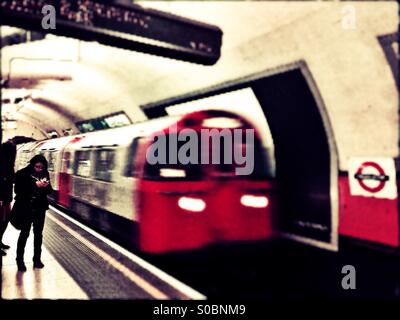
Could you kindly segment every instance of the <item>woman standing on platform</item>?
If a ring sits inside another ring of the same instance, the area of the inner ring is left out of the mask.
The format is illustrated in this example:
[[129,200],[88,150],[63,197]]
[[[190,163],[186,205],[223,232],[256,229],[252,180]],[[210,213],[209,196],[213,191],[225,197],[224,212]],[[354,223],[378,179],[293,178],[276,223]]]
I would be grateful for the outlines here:
[[49,204],[47,197],[53,190],[50,183],[49,174],[47,170],[48,165],[46,159],[41,155],[35,155],[30,161],[28,166],[18,171],[15,176],[15,202],[14,207],[18,203],[19,208],[24,208],[24,222],[18,239],[17,248],[17,265],[19,271],[26,271],[26,267],[24,263],[24,253],[26,242],[30,233],[31,225],[33,225],[34,243],[34,249],[33,264],[34,268],[41,268],[45,267],[41,260],[42,235],[45,219],[45,214]]
[[10,207],[12,200],[13,192],[14,170],[14,165],[16,153],[16,148],[15,144],[9,141],[0,145],[0,252],[1,256],[7,255],[4,250],[11,248],[2,242],[3,235],[7,227],[9,221],[10,213]]

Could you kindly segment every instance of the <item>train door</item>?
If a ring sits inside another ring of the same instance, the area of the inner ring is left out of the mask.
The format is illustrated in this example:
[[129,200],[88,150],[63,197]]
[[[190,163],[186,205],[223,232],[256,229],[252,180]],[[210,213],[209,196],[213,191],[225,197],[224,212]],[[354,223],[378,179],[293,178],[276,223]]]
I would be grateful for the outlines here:
[[122,171],[118,185],[118,190],[120,198],[126,199],[126,203],[124,206],[123,210],[118,212],[126,218],[134,221],[138,221],[138,218],[135,206],[135,200],[134,198],[136,194],[137,184],[137,180],[138,180],[136,172],[137,162],[136,156],[140,138],[134,138],[130,144],[124,148],[124,152],[121,153],[122,157],[121,161],[123,165],[122,166]]
[[84,137],[76,137],[70,141],[64,148],[61,152],[61,163],[59,173],[59,191],[58,200],[59,204],[67,208],[70,206],[71,177],[73,171],[72,160],[72,150],[71,146],[81,140]]
[[56,161],[58,156],[56,155],[60,152],[54,148],[51,149],[50,148],[46,155],[46,158],[48,162],[48,169],[51,183],[54,191],[55,191],[53,195],[52,196],[56,201],[57,199],[57,195],[59,187],[59,181],[56,169]]

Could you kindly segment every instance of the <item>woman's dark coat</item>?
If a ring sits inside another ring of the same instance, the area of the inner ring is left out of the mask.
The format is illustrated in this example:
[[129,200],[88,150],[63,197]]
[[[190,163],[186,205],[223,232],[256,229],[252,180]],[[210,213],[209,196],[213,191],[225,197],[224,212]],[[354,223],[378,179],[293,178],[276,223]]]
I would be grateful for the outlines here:
[[[38,188],[36,185],[36,180],[32,176],[32,170],[30,166],[28,166],[16,172],[15,179],[15,186],[14,191],[16,195],[15,198],[16,202],[20,202],[31,207],[31,209],[43,211],[48,209],[49,203],[47,197],[53,190],[50,183],[47,187],[43,188]],[[48,181],[50,181],[48,172],[46,171],[44,174]]]

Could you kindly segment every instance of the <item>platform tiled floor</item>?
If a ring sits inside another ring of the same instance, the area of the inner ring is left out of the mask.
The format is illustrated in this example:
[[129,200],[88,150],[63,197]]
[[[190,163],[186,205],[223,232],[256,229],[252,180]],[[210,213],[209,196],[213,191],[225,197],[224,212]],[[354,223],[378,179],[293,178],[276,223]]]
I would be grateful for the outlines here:
[[3,257],[1,274],[2,276],[2,289],[1,291],[2,299],[88,299],[87,295],[83,292],[77,284],[61,266],[43,245],[42,260],[45,265],[44,269],[34,269],[32,261],[33,253],[33,231],[31,233],[26,246],[25,255],[26,272],[18,272],[15,259],[16,257],[16,247],[19,231],[9,225],[3,237],[3,242],[11,246],[7,251],[7,255]]

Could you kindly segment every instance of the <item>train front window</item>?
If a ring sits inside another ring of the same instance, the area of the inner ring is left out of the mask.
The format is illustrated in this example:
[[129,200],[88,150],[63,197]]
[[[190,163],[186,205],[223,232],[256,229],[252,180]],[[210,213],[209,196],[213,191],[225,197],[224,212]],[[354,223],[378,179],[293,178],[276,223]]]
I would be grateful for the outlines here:
[[[153,155],[158,161],[155,163],[146,162],[144,173],[144,178],[152,180],[196,180],[211,178],[212,179],[224,179],[237,178],[257,180],[261,180],[273,178],[273,169],[267,156],[267,150],[257,138],[243,144],[241,140],[237,142],[233,139],[227,139],[221,136],[220,139],[209,138],[208,147],[200,143],[194,148],[184,148],[188,141],[181,141],[175,136],[171,134],[164,137],[166,148],[154,148]],[[186,152],[181,152],[183,148]],[[159,144],[160,147],[165,144]],[[191,153],[194,153],[193,158]]]
[[[199,162],[198,156],[200,156],[199,149],[196,149],[197,155],[197,163],[182,163],[182,159],[179,159],[178,153],[181,148],[188,141],[179,141],[177,136],[175,134],[165,135],[165,150],[158,150],[154,153],[161,160],[158,163],[152,164],[147,161],[144,168],[144,179],[153,180],[183,180],[188,181],[201,180],[203,175],[202,170],[202,166]],[[162,151],[163,155],[160,155]]]
[[[219,145],[220,159],[221,161],[217,164],[213,164],[210,173],[213,178],[221,179],[228,178],[239,178],[257,180],[261,180],[273,178],[273,169],[268,160],[266,149],[257,138],[255,141],[251,145],[239,143],[234,145],[231,156],[225,153],[224,144]],[[239,169],[243,169],[247,167],[248,174],[239,174]],[[214,147],[213,152],[218,152]]]
[[256,180],[261,180],[274,178],[273,168],[269,160],[268,155],[268,151],[262,144],[258,139],[255,139],[254,143],[253,166],[252,172],[247,176],[251,179]]

